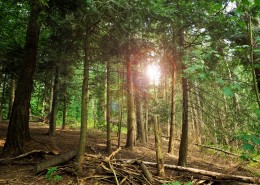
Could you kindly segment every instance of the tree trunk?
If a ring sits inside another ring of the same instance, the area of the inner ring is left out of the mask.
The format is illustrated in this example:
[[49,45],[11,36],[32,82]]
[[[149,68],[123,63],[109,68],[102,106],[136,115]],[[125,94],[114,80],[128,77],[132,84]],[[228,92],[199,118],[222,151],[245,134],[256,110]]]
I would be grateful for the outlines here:
[[82,163],[84,159],[85,148],[86,144],[87,129],[88,123],[88,107],[89,91],[88,87],[89,79],[89,68],[88,49],[88,36],[89,36],[86,31],[86,36],[84,44],[84,54],[85,52],[84,59],[84,72],[82,90],[81,110],[81,123],[80,138],[77,155],[76,161],[77,163],[77,167],[81,172],[82,170]]
[[144,125],[142,117],[142,91],[141,93],[142,89],[140,87],[141,85],[138,78],[138,74],[136,74],[134,75],[135,81],[135,91],[134,96],[135,94],[135,99],[136,117],[137,133],[137,137],[136,139],[141,143],[145,143],[145,134]]
[[30,139],[29,128],[29,111],[31,95],[33,87],[33,78],[35,70],[36,64],[36,60],[38,45],[40,30],[40,24],[38,19],[40,12],[40,5],[38,0],[31,0],[30,3],[30,7],[31,9],[27,29],[25,47],[25,51],[23,63],[19,79],[18,80],[14,103],[11,114],[8,128],[7,137],[4,147],[3,151],[4,155],[18,155],[22,153],[24,144]]
[[64,74],[65,72],[64,76],[64,80],[65,78],[63,85],[63,116],[62,125],[62,129],[65,129],[66,128],[67,116],[67,97],[68,91],[67,93],[68,85],[68,72],[69,74],[68,70],[69,70],[68,62],[67,60],[63,61],[65,62],[65,67],[64,71],[65,69]]
[[127,134],[126,147],[132,150],[135,144],[135,119],[133,94],[133,90],[132,73],[132,69],[130,55],[128,51],[126,54],[127,76]]
[[[121,143],[121,130],[122,126],[123,112],[124,95],[124,85],[122,84],[121,95],[121,99],[119,100],[120,104],[119,102],[120,106],[119,116],[118,125],[118,148],[120,147]],[[120,91],[120,72],[118,75],[118,87]],[[124,65],[123,67],[123,71],[122,69],[123,73],[122,78],[122,82],[124,81]]]
[[174,141],[175,133],[174,135],[175,127],[175,90],[176,74],[176,61],[173,60],[172,63],[173,68],[172,69],[172,74],[171,95],[171,104],[170,121],[170,132],[168,149],[168,153],[173,154],[174,152]]
[[5,102],[5,96],[6,86],[7,76],[8,75],[4,74],[3,84],[2,91],[2,95],[0,105],[0,120],[3,120],[3,110]]
[[110,71],[111,65],[109,61],[107,61],[107,74],[106,78],[107,82],[106,97],[106,114],[107,130],[107,152],[110,153],[112,152],[111,143],[111,131],[110,114]]
[[52,109],[50,115],[51,113],[50,118],[50,123],[49,130],[48,134],[51,136],[54,136],[55,134],[56,127],[57,111],[58,105],[57,103],[58,99],[59,83],[60,69],[60,65],[58,65],[60,64],[56,65],[55,72],[55,77],[53,89],[53,94]]
[[256,96],[256,100],[258,104],[259,110],[260,108],[260,95],[259,91],[260,91],[258,86],[259,84],[259,78],[258,78],[260,75],[256,73],[258,71],[256,70],[255,69],[254,52],[254,43],[253,36],[252,23],[252,19],[250,15],[248,15],[248,32],[249,38],[250,54],[250,61],[252,70],[252,74],[254,89]]
[[16,83],[15,79],[12,78],[11,80],[10,95],[9,104],[8,119],[10,119],[10,117],[14,101],[15,95]]
[[65,81],[64,87],[65,85],[64,90],[64,94],[63,92],[64,97],[63,104],[63,118],[62,125],[62,129],[65,129],[66,128],[67,116],[67,84]]
[[154,128],[155,140],[156,152],[157,168],[157,175],[161,177],[165,177],[164,166],[164,160],[162,148],[161,139],[161,132],[160,128],[158,124],[157,115],[155,115],[154,118]]
[[54,86],[55,74],[55,70],[54,66],[51,70],[51,84],[50,82],[51,85],[50,92],[49,107],[49,114],[52,110],[52,105],[54,93],[53,89],[54,90],[53,86]]
[[52,158],[46,160],[42,162],[36,164],[34,168],[34,173],[37,174],[40,172],[41,172],[51,167],[59,165],[66,162],[70,160],[74,157],[75,157],[76,153],[76,152],[77,151],[73,150],[66,153],[63,153],[59,155]]
[[[181,166],[186,166],[187,162],[188,141],[188,88],[187,77],[186,79],[183,75],[182,80],[182,90],[183,94],[182,107],[182,126],[181,139],[180,143],[179,154],[178,165]],[[182,61],[183,59],[183,55],[184,37],[184,31],[182,27],[179,31],[179,44],[181,49],[179,53],[179,61]],[[185,64],[183,62],[182,65],[182,73],[184,76],[184,71],[186,68]]]

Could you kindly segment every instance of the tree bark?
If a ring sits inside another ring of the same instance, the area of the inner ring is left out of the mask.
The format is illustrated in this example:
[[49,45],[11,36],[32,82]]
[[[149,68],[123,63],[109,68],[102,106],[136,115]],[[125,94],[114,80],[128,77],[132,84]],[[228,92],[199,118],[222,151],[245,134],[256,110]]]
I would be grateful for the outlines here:
[[[179,154],[178,165],[181,166],[186,166],[187,164],[187,160],[188,142],[188,99],[188,87],[187,78],[183,76],[182,79],[182,91],[183,95],[182,106],[182,126],[181,139],[180,143]],[[179,31],[179,42],[180,48],[181,48],[179,52],[179,60],[182,61],[183,57],[184,36],[184,31],[182,27]],[[184,76],[184,71],[186,68],[185,64],[183,63],[182,64],[182,73]]]
[[88,37],[89,35],[87,31],[86,32],[86,36],[84,44],[84,71],[83,80],[82,91],[81,110],[81,122],[80,139],[78,148],[76,161],[77,163],[77,167],[81,172],[82,170],[82,162],[83,164],[85,150],[86,144],[87,129],[88,123],[88,107],[89,91],[88,87],[89,83],[89,67],[88,50],[88,46],[89,42]]
[[30,9],[31,7],[29,19],[27,27],[25,47],[25,52],[21,71],[20,76],[18,80],[14,103],[11,114],[8,128],[7,137],[4,147],[3,151],[4,155],[18,155],[22,153],[24,144],[30,139],[29,128],[29,111],[31,95],[33,87],[33,78],[35,70],[36,64],[36,60],[38,45],[40,30],[39,16],[40,12],[40,4],[38,0],[31,0],[30,3]]
[[110,153],[112,152],[111,143],[111,131],[110,114],[110,71],[111,65],[108,59],[107,64],[107,70],[106,79],[107,83],[106,92],[107,90],[106,95],[106,115],[107,131],[107,152]]
[[172,76],[171,93],[171,104],[170,121],[170,133],[168,147],[168,153],[173,154],[174,152],[174,141],[175,133],[174,135],[175,127],[175,90],[176,74],[176,62],[174,59],[172,62]]
[[126,55],[127,74],[127,134],[126,147],[132,150],[135,144],[135,119],[133,94],[133,90],[132,73],[132,67],[131,63],[130,54],[131,53],[127,52]]
[[154,118],[154,128],[155,140],[156,152],[157,168],[157,175],[161,177],[165,177],[164,166],[164,160],[162,148],[161,139],[161,132],[160,128],[158,124],[157,115],[155,115]]
[[135,78],[135,84],[138,84],[134,87],[136,87],[135,94],[135,101],[136,113],[136,117],[137,133],[137,139],[139,142],[144,144],[146,142],[145,138],[145,134],[144,125],[142,117],[142,95],[141,88],[139,87],[140,85],[138,81],[138,76],[136,73]]
[[50,115],[50,121],[49,130],[48,134],[51,136],[54,136],[55,134],[56,127],[57,111],[58,105],[57,103],[58,99],[59,83],[60,69],[60,65],[58,65],[60,64],[56,65],[55,70],[55,77],[53,89],[53,96],[52,107],[51,105],[52,109]]
[[36,165],[34,168],[34,173],[37,174],[40,172],[41,172],[53,166],[57,166],[58,165],[66,162],[70,160],[74,157],[76,156],[76,152],[77,151],[73,150],[72,151],[65,153],[59,155],[52,158],[46,160],[37,164]]
[[16,80],[12,78],[11,80],[10,95],[9,104],[8,119],[10,119],[10,117],[14,101],[15,96],[16,84]]

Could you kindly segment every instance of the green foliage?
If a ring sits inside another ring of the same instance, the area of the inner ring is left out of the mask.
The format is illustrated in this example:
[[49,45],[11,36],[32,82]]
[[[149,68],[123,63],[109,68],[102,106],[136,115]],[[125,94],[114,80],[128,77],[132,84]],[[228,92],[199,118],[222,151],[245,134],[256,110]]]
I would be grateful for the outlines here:
[[250,160],[254,161],[254,158],[260,155],[259,151],[260,141],[260,135],[250,134],[244,133],[239,135],[238,134],[237,138],[242,141],[242,153],[241,158],[245,160]]
[[62,177],[61,176],[57,174],[57,167],[50,167],[52,168],[48,168],[48,170],[45,177],[46,177],[47,180],[51,182],[54,181],[61,181],[62,179]]
[[231,88],[229,87],[224,87],[223,90],[224,95],[227,96],[233,97],[234,95],[234,94]]

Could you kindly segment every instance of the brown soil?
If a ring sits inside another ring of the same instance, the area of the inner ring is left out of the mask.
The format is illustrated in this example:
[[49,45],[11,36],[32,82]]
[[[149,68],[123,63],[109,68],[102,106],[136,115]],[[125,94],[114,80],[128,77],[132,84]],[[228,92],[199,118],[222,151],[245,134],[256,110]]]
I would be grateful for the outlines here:
[[[191,144],[189,148],[188,163],[189,168],[190,167],[229,174],[248,176],[254,176],[256,172],[260,173],[260,166],[256,167],[253,169],[246,168],[245,162],[242,162],[238,159],[216,151],[208,150],[199,148]],[[73,129],[74,130],[67,129],[65,130],[57,129],[56,136],[52,137],[46,135],[48,129],[48,125],[43,125],[40,123],[30,123],[30,132],[33,139],[26,148],[26,152],[34,150],[40,150],[47,151],[52,150],[61,153],[69,151],[77,148],[79,137],[79,130]],[[40,156],[31,156],[17,161],[15,164],[0,164],[0,184],[50,184],[46,178],[46,172],[36,175],[33,174],[33,168],[35,163],[45,159]],[[155,162],[154,139],[151,134],[148,144],[144,146],[137,144],[137,147],[132,151],[124,149],[117,154],[115,158],[130,159],[138,159],[146,161]],[[92,154],[101,154],[105,156],[109,155],[105,152],[106,144],[106,133],[102,131],[92,129],[88,132],[86,152]],[[54,183],[59,184],[76,184],[76,177],[67,173],[65,174],[59,174],[62,176],[62,180]],[[2,150],[5,140],[7,129],[7,123],[3,121],[0,125],[0,152]],[[165,164],[177,164],[178,143],[176,143],[175,155],[170,155],[165,152]],[[168,170],[166,172],[167,178],[172,178],[176,180],[183,180],[183,176],[188,176],[188,180],[191,178],[192,174],[178,174],[175,172]],[[114,132],[112,135],[113,150],[116,150],[117,137]],[[167,151],[167,141],[163,139],[163,151]],[[125,134],[122,137],[121,147],[125,145]],[[88,185],[93,183],[84,183]]]

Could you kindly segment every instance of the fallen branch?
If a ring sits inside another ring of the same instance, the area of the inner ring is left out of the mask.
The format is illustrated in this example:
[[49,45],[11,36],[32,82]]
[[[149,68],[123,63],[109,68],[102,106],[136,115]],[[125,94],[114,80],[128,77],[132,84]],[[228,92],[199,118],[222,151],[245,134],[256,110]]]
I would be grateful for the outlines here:
[[121,151],[122,148],[120,147],[109,156],[104,158],[106,159],[103,159],[107,162],[111,160],[111,158],[115,156],[119,151]]
[[[198,169],[187,167],[178,166],[174,165],[165,164],[165,168],[172,169],[176,170],[181,171],[189,172],[201,175],[212,177],[217,180],[226,180],[243,182],[248,183],[252,183],[259,184],[260,182],[260,178],[256,177],[252,177],[233,175],[229,175],[221,173],[209,171]],[[145,164],[150,165],[155,167],[158,164],[154,163],[145,161],[142,162]]]
[[6,158],[0,159],[0,163],[5,163],[3,164],[10,163],[14,160],[15,160],[27,157],[28,156],[34,154],[38,154],[42,155],[44,154],[51,155],[55,155],[55,153],[47,151],[37,150],[32,150],[32,151],[25,153],[15,157],[10,158]]
[[200,144],[194,143],[194,145],[199,146],[201,147],[210,149],[222,152],[226,154],[231,155],[237,157],[241,157],[239,156],[241,155],[237,154],[224,150],[223,149],[211,146],[204,145]]
[[142,172],[143,170],[144,175],[147,179],[149,183],[153,183],[154,181],[152,174],[150,172],[146,166],[143,162],[139,162],[139,164],[141,168]]
[[74,157],[76,156],[76,152],[77,152],[76,150],[72,150],[72,151],[55,156],[57,157],[51,158],[49,159],[39,163],[35,165],[34,169],[34,173],[37,174],[40,172],[44,171],[45,170],[50,167],[58,165],[64,163],[68,161]]

